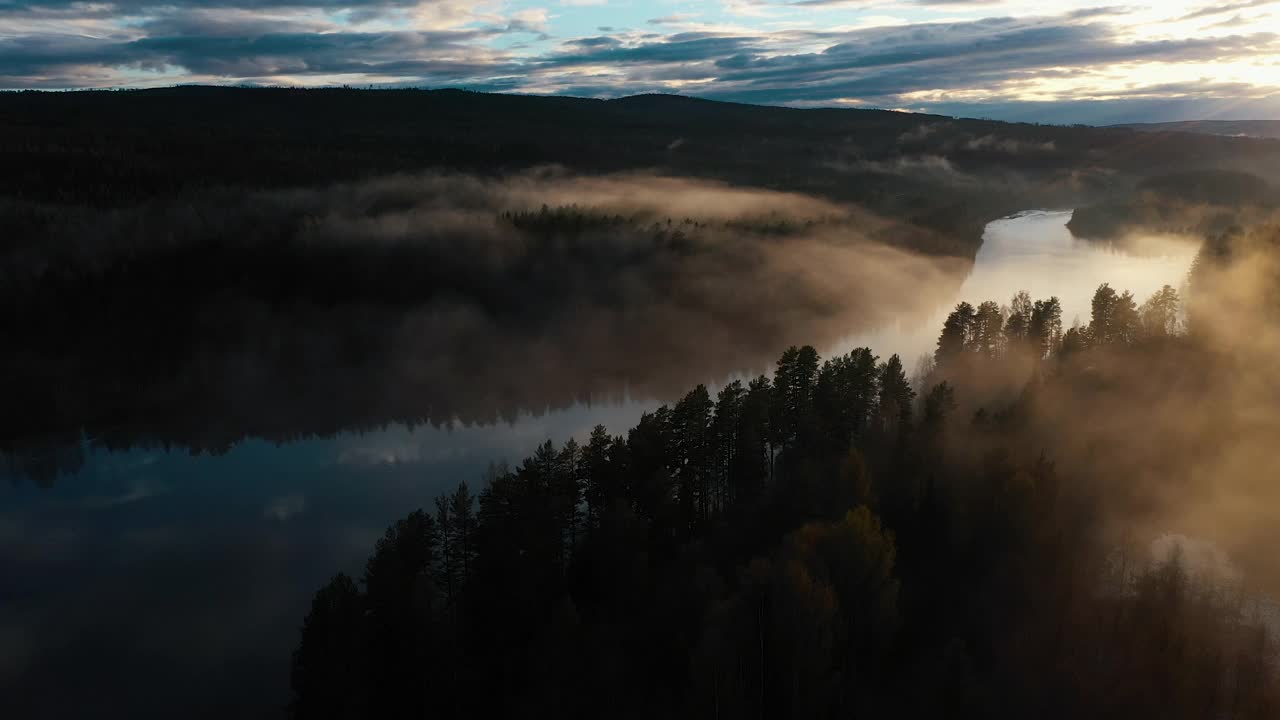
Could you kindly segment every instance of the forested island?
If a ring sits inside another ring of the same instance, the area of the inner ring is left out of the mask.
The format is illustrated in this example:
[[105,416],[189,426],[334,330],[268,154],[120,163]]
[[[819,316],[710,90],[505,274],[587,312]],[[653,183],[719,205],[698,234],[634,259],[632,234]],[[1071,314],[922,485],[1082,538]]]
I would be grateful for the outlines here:
[[[515,468],[494,467],[475,491],[467,483],[389,526],[358,580],[340,573],[316,593],[293,658],[293,717],[359,717],[402,709],[421,715],[523,714],[577,717],[815,717],[838,716],[1270,718],[1280,712],[1275,603],[1261,598],[1278,587],[1269,558],[1241,559],[1253,578],[1191,556],[1174,540],[1156,560],[1126,539],[1147,514],[1167,512],[1151,498],[1214,489],[1272,503],[1277,459],[1269,447],[1279,427],[1273,357],[1280,292],[1280,231],[1273,225],[1208,240],[1192,274],[1189,298],[1168,286],[1143,302],[1106,284],[1096,290],[1089,324],[1064,329],[1057,298],[962,303],[949,315],[917,394],[897,355],[882,361],[867,347],[823,361],[812,347],[791,347],[771,375],[710,390],[702,384],[619,436],[597,426],[585,443],[544,444]],[[1190,513],[1222,513],[1203,505]]]
[[1196,237],[1211,236],[1235,231],[1262,222],[1280,205],[1280,195],[1264,178],[1248,173],[1226,170],[1199,170],[1149,177],[1115,197],[1075,210],[1069,227],[1075,235],[1092,239],[1116,241],[1139,232],[1159,232]]

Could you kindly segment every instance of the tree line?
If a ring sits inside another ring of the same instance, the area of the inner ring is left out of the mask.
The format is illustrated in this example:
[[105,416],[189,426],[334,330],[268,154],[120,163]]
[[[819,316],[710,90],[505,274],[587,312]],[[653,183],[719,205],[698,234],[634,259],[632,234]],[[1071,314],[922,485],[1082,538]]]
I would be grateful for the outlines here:
[[[1038,383],[1066,382],[1057,373],[1072,357],[1123,344],[1156,348],[1183,340],[1179,293],[1167,286],[1143,304],[1105,285],[1097,289],[1089,325],[1062,330],[1060,302],[1017,294],[1009,306],[960,304],[948,318],[919,398],[897,356],[882,361],[867,347],[823,361],[812,347],[792,347],[780,356],[773,374],[711,390],[699,385],[674,404],[646,414],[622,436],[597,426],[584,442],[545,443],[515,468],[493,466],[476,498],[466,483],[388,527],[359,579],[340,573],[316,593],[293,659],[293,717],[517,715],[583,717],[829,717],[844,716],[1265,718],[1280,712],[1276,647],[1264,623],[1241,597],[1192,573],[1177,553],[1161,562],[1120,561],[1097,529],[1097,499],[1078,478],[1063,477],[1042,447],[1022,443],[1018,432]],[[1014,355],[1032,358],[1037,370],[1021,396],[997,412],[961,413],[957,368],[996,367]]]
[[1063,329],[1061,301],[1056,297],[1033,301],[1025,291],[1016,294],[1008,305],[1002,306],[994,301],[984,301],[976,307],[967,302],[960,302],[946,319],[932,359],[934,367],[946,367],[970,354],[995,360],[1008,352],[1023,352],[1038,360],[1046,360],[1092,347],[1171,338],[1184,331],[1185,320],[1181,296],[1175,288],[1166,284],[1140,305],[1130,291],[1118,292],[1104,282],[1095,292],[1091,302],[1091,321],[1087,324]]

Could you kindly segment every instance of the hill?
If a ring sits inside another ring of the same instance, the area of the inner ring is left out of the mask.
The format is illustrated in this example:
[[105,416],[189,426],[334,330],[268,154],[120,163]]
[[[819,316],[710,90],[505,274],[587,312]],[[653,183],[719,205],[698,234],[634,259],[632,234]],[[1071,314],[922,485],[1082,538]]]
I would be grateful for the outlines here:
[[1220,136],[1280,139],[1280,121],[1272,120],[1240,121],[1224,121],[1202,120],[1177,122],[1121,125],[1114,126],[1146,132],[1174,132],[1203,134]]
[[765,107],[663,95],[643,95],[614,100],[484,94],[463,91],[248,88],[187,86],[152,90],[0,93],[0,197],[42,204],[119,208],[221,188],[250,189],[317,186],[387,174],[435,169],[497,174],[549,164],[584,173],[648,170],[811,194],[861,205],[877,213],[954,236],[958,255],[972,255],[987,221],[1027,207],[1070,204],[1106,195],[1133,178],[1197,168],[1232,168],[1269,176],[1280,168],[1280,142],[1219,137],[1160,137],[1136,144],[1132,130],[1028,125],[868,110]]
[[1259,222],[1272,213],[1280,200],[1271,184],[1252,174],[1221,170],[1200,170],[1152,177],[1140,182],[1132,191],[1096,204],[1076,208],[1068,227],[1076,236],[1101,240],[1119,239],[1134,231],[1150,231],[1199,236],[1215,236],[1233,227],[1246,226]]

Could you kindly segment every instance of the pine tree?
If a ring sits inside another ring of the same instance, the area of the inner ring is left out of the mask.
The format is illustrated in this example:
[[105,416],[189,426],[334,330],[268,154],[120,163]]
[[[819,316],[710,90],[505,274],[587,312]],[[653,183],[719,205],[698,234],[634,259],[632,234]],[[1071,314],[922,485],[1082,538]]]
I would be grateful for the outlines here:
[[611,460],[613,440],[603,425],[596,425],[582,451],[582,462],[585,479],[583,493],[587,508],[586,526],[590,530],[596,530],[600,525],[602,517],[611,506],[618,492],[618,479],[613,472],[614,464]]
[[367,634],[364,597],[350,577],[340,572],[327,584],[315,593],[310,610],[303,622],[299,644],[292,657],[291,682],[293,697],[289,709],[289,715],[297,720],[313,718],[357,719],[367,716],[366,638]]
[[1062,311],[1059,299],[1055,296],[1045,300],[1038,300],[1034,303],[1028,337],[1029,345],[1039,358],[1049,357],[1057,353],[1062,343],[1063,330],[1062,325]]
[[431,664],[436,658],[432,640],[436,590],[434,576],[438,535],[434,519],[420,508],[393,524],[376,544],[374,552],[367,562],[363,579],[371,628],[371,657],[369,668],[373,679],[371,688],[374,710],[378,714],[407,709],[425,713],[426,690],[423,679],[432,677]]
[[1005,345],[1004,330],[1004,316],[998,304],[993,301],[986,301],[979,305],[974,316],[973,320],[971,349],[989,359],[994,359],[1002,353]]
[[454,571],[457,561],[452,552],[454,534],[451,498],[447,495],[436,496],[434,501],[436,509],[435,520],[439,539],[440,559],[440,576],[436,584],[444,589],[446,606],[452,609],[456,599],[454,582],[455,576]]
[[1021,345],[1029,335],[1034,307],[1029,294],[1025,291],[1019,291],[1013,297],[1007,312],[1007,317],[1005,329],[1006,342],[1012,346]]
[[583,484],[582,453],[576,441],[570,438],[565,444],[557,457],[552,486],[552,492],[555,517],[560,533],[560,557],[562,566],[566,566],[577,544],[581,513],[582,491]]
[[819,359],[816,350],[810,346],[799,348],[793,346],[783,353],[778,361],[772,388],[773,395],[770,416],[774,442],[785,449],[800,439],[808,430]]
[[973,306],[967,302],[960,302],[948,316],[938,340],[935,358],[938,366],[944,368],[951,362],[973,346],[977,313]]
[[449,505],[450,527],[448,532],[452,565],[447,572],[455,589],[455,594],[460,594],[470,577],[474,563],[476,522],[474,511],[474,501],[467,484],[464,480],[449,497]]
[[710,430],[711,454],[711,480],[714,511],[718,512],[732,502],[734,497],[734,474],[738,451],[738,433],[747,393],[741,381],[735,380],[727,385],[718,393]]
[[705,385],[699,385],[677,404],[671,416],[672,466],[676,481],[677,501],[680,507],[682,528],[689,533],[706,520],[709,510],[710,463],[711,459],[710,427],[713,409],[713,404]]
[[1141,307],[1139,311],[1142,336],[1153,338],[1162,338],[1177,334],[1180,328],[1180,321],[1179,317],[1181,302],[1178,292],[1172,287],[1165,284],[1161,289],[1151,296]]
[[882,430],[891,436],[901,437],[911,426],[912,414],[912,405],[916,395],[906,376],[899,356],[895,354],[879,367],[879,392],[878,413]]

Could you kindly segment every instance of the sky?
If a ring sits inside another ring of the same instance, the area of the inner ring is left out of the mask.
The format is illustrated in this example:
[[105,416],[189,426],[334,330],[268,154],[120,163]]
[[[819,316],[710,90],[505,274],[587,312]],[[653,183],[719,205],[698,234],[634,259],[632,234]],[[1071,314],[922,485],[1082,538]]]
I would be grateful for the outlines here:
[[1097,0],[704,0],[91,0],[0,0],[0,89],[37,89],[150,87],[192,83],[307,86],[458,87],[483,91],[611,97],[650,92],[680,93],[713,99],[801,107],[874,107],[1023,121],[1096,124],[1194,119],[1280,119],[1280,0],[1144,0],[1111,6]]

